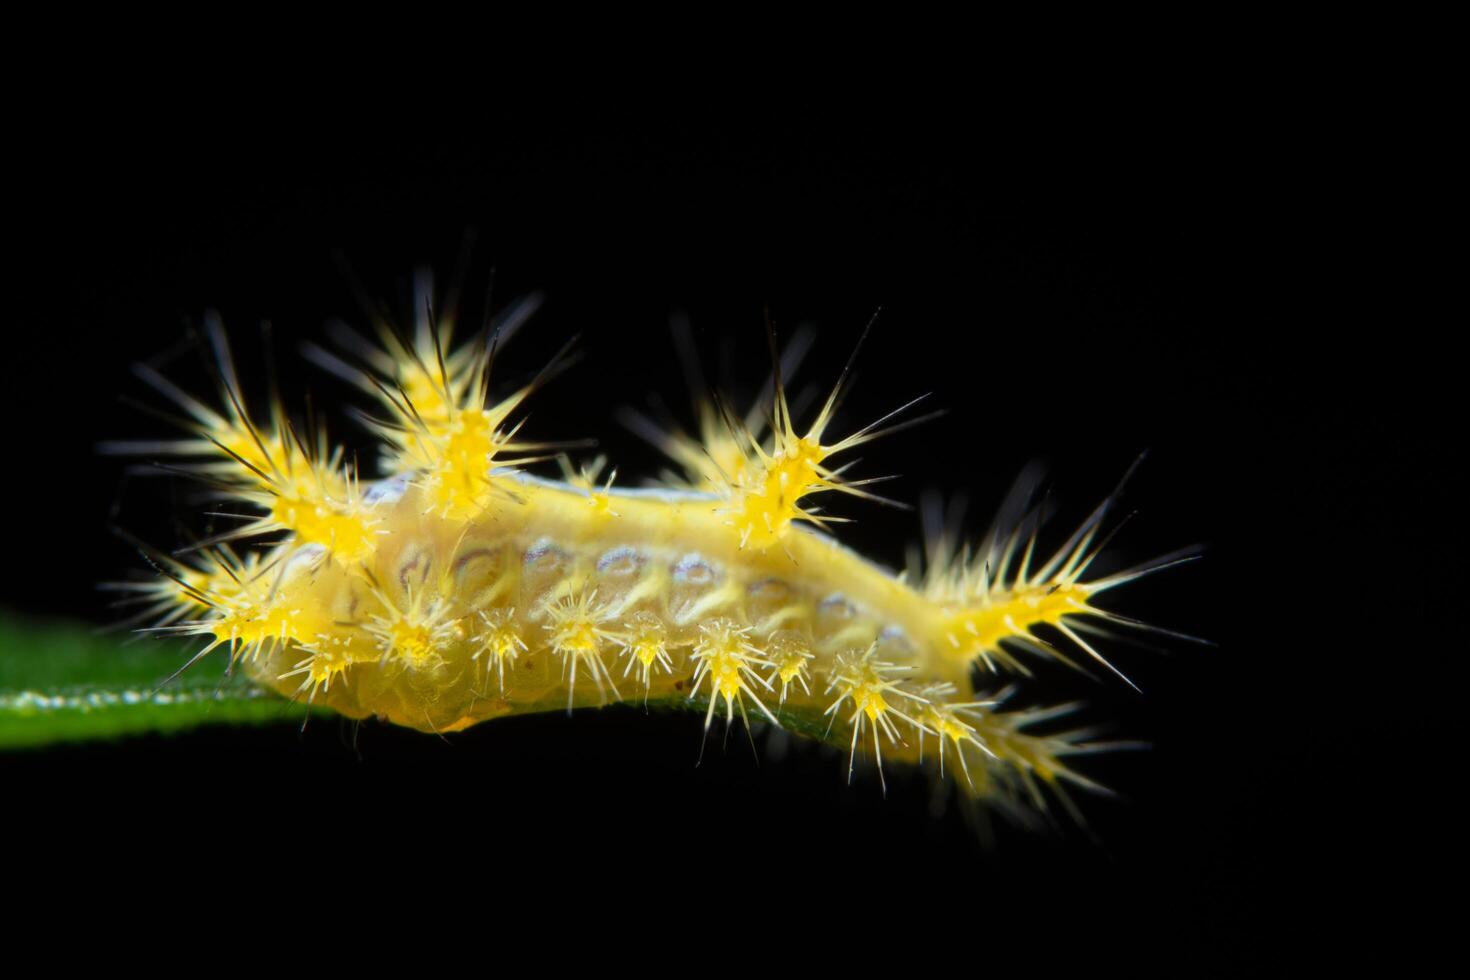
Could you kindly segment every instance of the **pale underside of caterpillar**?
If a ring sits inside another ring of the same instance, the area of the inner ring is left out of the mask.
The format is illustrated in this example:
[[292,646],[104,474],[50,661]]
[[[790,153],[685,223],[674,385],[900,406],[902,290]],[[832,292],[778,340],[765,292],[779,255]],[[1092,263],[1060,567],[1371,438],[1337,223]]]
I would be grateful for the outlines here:
[[706,723],[763,722],[844,743],[852,756],[928,764],[976,799],[1047,806],[1042,785],[1096,786],[1068,764],[1069,757],[1110,747],[1091,731],[1041,732],[1074,704],[1009,711],[1006,704],[1036,656],[1113,670],[1091,641],[1114,627],[1148,628],[1096,605],[1102,593],[1194,555],[1182,552],[1103,577],[1090,577],[1111,497],[1056,550],[1038,552],[1039,514],[1023,481],[989,535],[972,549],[938,520],[906,573],[895,575],[848,550],[826,533],[834,519],[810,505],[816,493],[874,496],[829,459],[905,424],[888,417],[844,438],[828,438],[842,380],[804,431],[795,427],[772,332],[773,384],[743,419],[715,398],[699,404],[699,437],[674,430],[649,433],[683,471],[651,489],[625,489],[600,479],[601,461],[558,482],[529,475],[520,468],[558,455],[557,447],[519,440],[517,412],[546,375],[497,402],[489,398],[492,365],[506,330],[482,330],[473,342],[450,349],[450,326],[421,301],[412,336],[380,323],[380,342],[350,341],[356,363],[314,347],[309,354],[377,399],[380,415],[363,417],[381,439],[383,480],[367,484],[320,433],[303,434],[277,403],[265,419],[251,416],[219,324],[208,327],[222,399],[213,409],[146,367],[139,372],[188,415],[186,439],[112,447],[180,457],[231,506],[251,508],[241,525],[173,556],[151,555],[163,578],[131,585],[159,630],[205,637],[199,658],[219,649],[255,680],[288,696],[430,732],[451,732],[499,716],[627,701],[685,700],[703,709]]

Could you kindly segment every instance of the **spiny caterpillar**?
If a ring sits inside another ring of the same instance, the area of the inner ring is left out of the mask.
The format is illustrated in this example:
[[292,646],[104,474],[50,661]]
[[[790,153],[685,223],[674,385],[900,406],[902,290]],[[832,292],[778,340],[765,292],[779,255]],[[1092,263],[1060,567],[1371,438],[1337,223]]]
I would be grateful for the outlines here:
[[[490,396],[496,352],[525,307],[458,347],[451,345],[452,316],[436,317],[423,284],[411,335],[380,321],[376,344],[352,333],[347,356],[309,346],[308,355],[377,400],[377,413],[359,416],[380,439],[379,480],[370,483],[320,431],[303,431],[276,400],[263,417],[251,412],[219,323],[206,325],[220,399],[212,408],[145,366],[138,373],[187,415],[188,438],[112,448],[182,458],[243,523],[173,555],[147,553],[162,578],[133,585],[161,630],[206,638],[191,663],[218,649],[262,685],[355,718],[373,716],[427,732],[448,733],[500,716],[634,700],[690,702],[703,711],[706,732],[715,718],[763,721],[845,745],[850,779],[858,755],[930,766],[977,800],[1047,807],[1046,785],[1064,802],[1063,782],[1097,789],[1067,759],[1112,746],[1085,730],[1047,734],[1045,725],[1074,707],[1006,708],[1031,656],[1113,669],[1091,642],[1114,627],[1152,628],[1098,606],[1100,595],[1195,555],[1181,551],[1104,577],[1090,577],[1111,496],[1055,551],[1040,552],[1033,480],[1022,479],[987,537],[972,548],[930,507],[925,545],[898,576],[859,557],[828,534],[836,518],[813,503],[838,494],[878,500],[838,457],[918,420],[893,421],[914,402],[844,436],[834,428],[851,361],[810,422],[800,425],[788,397],[774,330],[767,329],[775,371],[765,393],[744,417],[713,396],[698,403],[698,435],[666,430],[635,414],[630,421],[683,470],[644,490],[619,487],[601,459],[575,470],[558,446],[521,438],[521,407],[556,367],[497,400]],[[562,462],[562,482],[531,475],[523,468],[553,458]]]

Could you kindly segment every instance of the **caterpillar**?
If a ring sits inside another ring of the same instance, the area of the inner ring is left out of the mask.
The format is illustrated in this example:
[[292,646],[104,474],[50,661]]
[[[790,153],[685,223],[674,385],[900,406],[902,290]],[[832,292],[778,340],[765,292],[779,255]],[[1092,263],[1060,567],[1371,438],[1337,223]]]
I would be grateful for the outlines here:
[[[919,422],[912,401],[866,426],[839,433],[834,419],[850,378],[852,359],[810,418],[801,422],[786,389],[796,342],[783,354],[768,323],[772,373],[763,395],[743,415],[717,394],[698,398],[696,434],[625,416],[678,467],[647,487],[624,487],[602,457],[576,468],[563,445],[522,438],[524,408],[562,364],[560,355],[529,384],[492,398],[495,366],[505,342],[535,304],[525,302],[456,346],[453,316],[434,313],[431,286],[422,286],[410,329],[379,321],[375,341],[347,332],[342,354],[309,344],[307,356],[360,389],[375,405],[358,416],[380,443],[374,480],[318,427],[299,425],[276,397],[263,415],[250,410],[222,325],[210,318],[203,329],[219,401],[208,405],[148,366],[136,372],[182,413],[183,437],[110,445],[109,450],[166,457],[207,485],[235,526],[173,554],[144,550],[159,577],[136,585],[156,631],[199,638],[204,644],[185,667],[216,651],[270,690],[342,713],[443,734],[503,716],[627,702],[681,702],[702,710],[704,726],[765,723],[844,746],[850,780],[859,759],[927,767],[975,801],[1042,812],[1071,788],[1102,789],[1077,768],[1076,757],[1117,746],[1088,729],[1054,730],[1075,705],[1018,706],[1037,658],[1125,677],[1094,645],[1117,630],[1158,630],[1099,604],[1109,591],[1198,556],[1191,548],[1101,576],[1089,574],[1107,541],[1113,493],[1057,548],[1042,551],[1035,474],[1022,475],[985,538],[967,545],[935,504],[925,507],[926,540],[897,575],[840,544],[822,500],[843,496],[881,502],[870,480],[849,476],[851,450]],[[534,474],[530,467],[557,461],[560,480]]]

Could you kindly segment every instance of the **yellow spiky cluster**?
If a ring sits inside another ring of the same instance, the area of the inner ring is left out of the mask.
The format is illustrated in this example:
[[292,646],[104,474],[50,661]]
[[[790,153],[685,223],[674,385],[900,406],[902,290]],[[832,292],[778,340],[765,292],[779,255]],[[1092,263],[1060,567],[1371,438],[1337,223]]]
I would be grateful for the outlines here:
[[953,526],[931,529],[926,553],[901,577],[866,562],[819,531],[838,520],[811,507],[812,496],[829,491],[871,497],[829,459],[892,430],[891,414],[843,439],[828,439],[844,383],[840,379],[808,426],[797,427],[778,366],[769,394],[742,420],[712,401],[701,402],[699,441],[675,432],[652,435],[686,472],[657,490],[624,491],[601,479],[604,458],[578,469],[562,458],[564,483],[529,476],[522,468],[550,447],[519,440],[517,411],[541,380],[492,402],[490,373],[498,343],[494,335],[451,349],[449,326],[424,313],[411,339],[385,327],[377,344],[356,343],[357,363],[315,349],[313,357],[375,397],[384,479],[365,484],[318,432],[302,437],[276,404],[262,421],[251,415],[220,329],[208,330],[224,409],[214,411],[149,370],[142,374],[189,414],[190,438],[142,447],[190,459],[223,499],[252,510],[237,527],[172,556],[152,556],[164,579],[130,587],[162,629],[205,637],[203,654],[222,647],[261,684],[348,713],[443,733],[506,714],[607,703],[628,697],[697,704],[706,722],[762,721],[847,745],[851,772],[859,755],[932,765],[981,799],[1043,801],[1038,786],[1089,785],[1063,759],[1100,747],[1079,734],[1035,734],[1057,711],[1002,710],[1006,695],[985,696],[993,675],[1027,673],[1025,653],[1074,661],[1037,630],[1050,629],[1097,663],[1107,664],[1082,633],[1135,622],[1097,608],[1096,595],[1182,557],[1089,581],[1106,503],[1046,562],[1035,561],[1039,519],[1033,511],[1001,524],[975,551],[958,545]]

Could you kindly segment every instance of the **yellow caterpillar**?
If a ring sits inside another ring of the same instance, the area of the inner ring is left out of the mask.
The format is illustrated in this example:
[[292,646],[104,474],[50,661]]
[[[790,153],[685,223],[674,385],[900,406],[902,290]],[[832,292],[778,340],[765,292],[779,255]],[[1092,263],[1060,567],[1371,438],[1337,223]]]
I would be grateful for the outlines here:
[[[301,433],[278,403],[262,418],[250,414],[219,324],[208,326],[222,394],[220,408],[208,407],[146,368],[142,374],[190,416],[190,436],[146,449],[197,460],[191,467],[227,500],[251,510],[243,525],[181,556],[155,559],[165,577],[141,588],[157,600],[158,628],[207,638],[199,657],[219,648],[261,684],[357,718],[373,716],[424,731],[451,732],[499,716],[632,700],[692,699],[706,718],[757,720],[840,741],[856,756],[933,765],[978,799],[1045,801],[1040,786],[1093,785],[1067,764],[1068,757],[1105,747],[1082,732],[1043,734],[1036,727],[1069,707],[1006,711],[1005,676],[1026,676],[1028,655],[1109,666],[1090,641],[1105,625],[1142,626],[1098,606],[1101,594],[1194,555],[1179,553],[1106,577],[1089,577],[1111,497],[1055,552],[1038,553],[1037,518],[1024,481],[991,535],[970,549],[937,521],[906,573],[895,575],[848,550],[827,533],[834,520],[812,505],[822,495],[874,496],[844,472],[841,455],[906,423],[885,419],[845,436],[832,433],[841,380],[806,425],[793,417],[771,334],[776,373],[768,395],[744,420],[713,399],[700,406],[700,435],[651,433],[683,472],[650,489],[625,489],[601,478],[602,460],[555,482],[523,471],[556,448],[521,440],[518,414],[541,380],[494,402],[489,398],[498,334],[451,349],[449,328],[425,309],[411,338],[385,326],[358,366],[317,349],[314,356],[376,398],[383,480],[365,481],[319,433]],[[1036,631],[1045,625],[1076,647],[1065,652]],[[251,548],[236,544],[264,534],[275,542]]]

